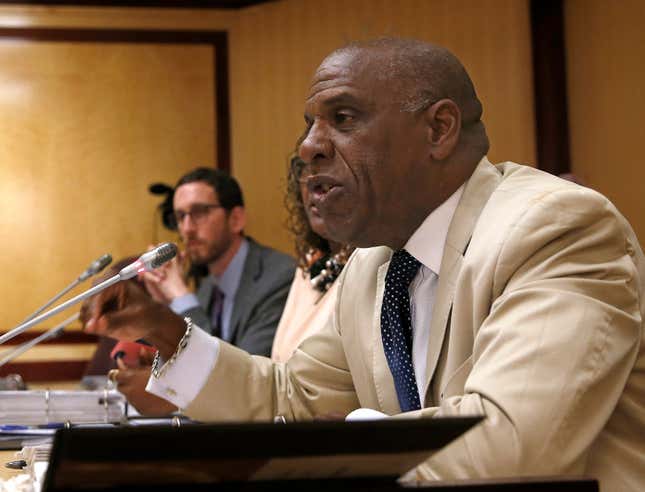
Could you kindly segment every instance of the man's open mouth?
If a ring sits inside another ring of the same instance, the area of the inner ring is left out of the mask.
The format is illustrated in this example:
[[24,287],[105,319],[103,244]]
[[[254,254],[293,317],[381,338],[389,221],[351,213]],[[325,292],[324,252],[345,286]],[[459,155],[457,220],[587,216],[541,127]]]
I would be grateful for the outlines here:
[[339,183],[331,177],[323,176],[311,176],[307,182],[311,200],[313,205],[316,206],[332,194],[334,190],[340,188]]

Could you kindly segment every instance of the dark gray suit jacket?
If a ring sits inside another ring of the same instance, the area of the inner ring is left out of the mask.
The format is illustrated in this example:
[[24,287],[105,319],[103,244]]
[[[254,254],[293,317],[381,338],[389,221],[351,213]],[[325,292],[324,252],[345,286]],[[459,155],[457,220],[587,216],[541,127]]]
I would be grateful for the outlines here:
[[[235,295],[234,304],[230,322],[232,339],[230,343],[252,354],[270,356],[274,335],[284,307],[295,270],[295,261],[289,256],[259,244],[247,237],[249,248],[238,289]],[[201,306],[184,311],[181,315],[191,317],[195,324],[206,331],[212,333],[211,316],[208,311],[211,301],[213,284],[206,278],[201,282],[196,294]]]

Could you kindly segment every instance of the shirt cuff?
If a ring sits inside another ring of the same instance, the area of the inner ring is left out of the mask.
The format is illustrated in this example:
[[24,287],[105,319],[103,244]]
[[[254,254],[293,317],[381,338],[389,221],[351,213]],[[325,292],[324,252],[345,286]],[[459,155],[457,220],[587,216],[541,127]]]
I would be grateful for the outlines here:
[[151,376],[146,387],[147,391],[172,403],[181,409],[186,408],[197,396],[205,384],[218,359],[220,344],[218,339],[211,336],[201,329],[195,326],[186,346],[179,354],[172,365],[158,378]]
[[170,302],[169,306],[172,311],[177,314],[181,314],[193,308],[200,306],[199,301],[194,293],[189,293],[175,298]]

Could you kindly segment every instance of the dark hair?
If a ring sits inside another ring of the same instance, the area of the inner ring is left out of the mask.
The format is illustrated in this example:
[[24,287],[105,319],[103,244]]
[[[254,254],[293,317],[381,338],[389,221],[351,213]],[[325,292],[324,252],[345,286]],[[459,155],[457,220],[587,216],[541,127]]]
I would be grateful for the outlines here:
[[203,182],[211,186],[215,192],[221,206],[225,209],[229,211],[237,206],[244,207],[244,202],[242,192],[238,183],[235,179],[227,173],[219,169],[211,168],[199,167],[182,176],[178,181],[175,187],[175,191],[180,186],[188,183],[197,182]]
[[312,230],[307,217],[300,190],[299,179],[305,164],[297,155],[293,155],[290,159],[287,177],[287,188],[285,198],[285,204],[288,214],[286,225],[288,229],[294,236],[295,248],[299,266],[305,270],[308,268],[306,255],[312,250],[317,250],[326,255],[330,253],[331,249],[327,240],[323,238]]

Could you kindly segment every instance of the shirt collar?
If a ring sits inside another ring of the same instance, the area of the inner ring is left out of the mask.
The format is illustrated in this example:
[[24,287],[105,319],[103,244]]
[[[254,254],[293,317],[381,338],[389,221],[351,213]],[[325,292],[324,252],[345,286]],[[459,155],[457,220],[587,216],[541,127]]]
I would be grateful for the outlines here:
[[429,215],[412,235],[404,247],[407,251],[424,265],[439,276],[442,257],[448,230],[459,201],[464,189],[464,184],[459,189],[454,192],[450,197],[434,210]]
[[225,294],[225,299],[233,299],[240,283],[245,262],[248,254],[249,248],[248,239],[242,239],[241,245],[231,261],[223,273],[218,276],[211,276],[212,282]]

